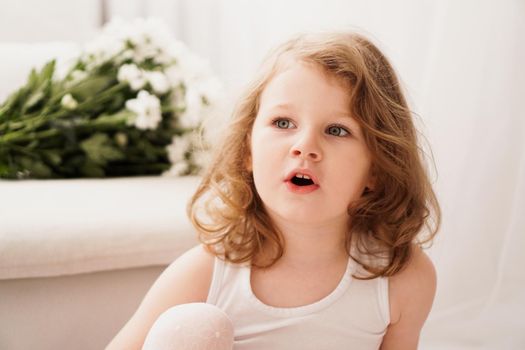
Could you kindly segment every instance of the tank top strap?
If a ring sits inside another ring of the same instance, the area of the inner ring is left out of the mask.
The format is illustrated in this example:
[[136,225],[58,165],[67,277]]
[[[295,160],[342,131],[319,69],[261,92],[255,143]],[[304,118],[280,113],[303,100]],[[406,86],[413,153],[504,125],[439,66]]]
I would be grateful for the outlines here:
[[214,260],[214,266],[213,271],[212,278],[208,294],[207,301],[205,302],[212,304],[216,304],[221,287],[223,283],[223,279],[225,264],[223,260],[216,256]]

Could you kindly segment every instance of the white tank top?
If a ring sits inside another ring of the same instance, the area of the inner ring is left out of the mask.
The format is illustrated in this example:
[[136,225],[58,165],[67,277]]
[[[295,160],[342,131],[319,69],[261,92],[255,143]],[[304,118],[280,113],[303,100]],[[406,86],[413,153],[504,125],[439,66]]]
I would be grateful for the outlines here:
[[226,262],[216,257],[211,285],[206,303],[215,305],[224,311],[232,320],[234,327],[234,350],[274,350],[287,349],[316,350],[321,349],[330,350],[357,349],[361,350],[378,349],[390,320],[387,278],[376,278],[372,280],[359,280],[352,277],[359,265],[350,258],[344,275],[338,285],[329,295],[314,303],[297,307],[283,308],[266,305],[255,296],[251,288],[250,277],[251,271],[249,264],[241,265]]

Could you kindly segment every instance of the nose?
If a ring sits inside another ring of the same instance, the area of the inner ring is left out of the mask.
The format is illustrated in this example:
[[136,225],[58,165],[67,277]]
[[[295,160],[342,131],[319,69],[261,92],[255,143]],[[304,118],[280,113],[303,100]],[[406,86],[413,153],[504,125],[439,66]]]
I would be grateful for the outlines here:
[[301,135],[297,135],[299,136],[297,140],[293,145],[290,152],[293,157],[298,157],[305,160],[316,161],[320,161],[322,158],[322,154],[320,145],[316,135],[312,132],[305,132]]

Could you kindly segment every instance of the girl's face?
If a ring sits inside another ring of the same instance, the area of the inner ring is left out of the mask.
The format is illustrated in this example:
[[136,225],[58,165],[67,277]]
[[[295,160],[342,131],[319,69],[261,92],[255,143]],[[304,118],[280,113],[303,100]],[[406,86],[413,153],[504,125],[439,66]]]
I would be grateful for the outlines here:
[[[366,186],[371,187],[369,172],[371,167],[371,159],[358,124],[350,115],[348,88],[338,79],[325,73],[321,68],[311,64],[294,62],[275,76],[267,85],[260,98],[260,107],[254,123],[250,139],[251,149],[251,164],[256,189],[270,216],[276,216],[287,221],[308,224],[336,224],[346,228],[348,224],[347,209],[350,203],[360,197]],[[308,180],[289,179],[297,172],[307,174],[316,184],[305,186],[297,186],[300,182],[309,184]]]

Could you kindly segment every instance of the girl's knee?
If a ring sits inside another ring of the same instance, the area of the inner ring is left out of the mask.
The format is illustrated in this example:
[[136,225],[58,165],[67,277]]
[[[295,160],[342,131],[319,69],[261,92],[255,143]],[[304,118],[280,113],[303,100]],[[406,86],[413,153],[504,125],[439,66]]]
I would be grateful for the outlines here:
[[195,350],[206,349],[231,350],[233,346],[233,324],[227,315],[221,310],[214,305],[203,303],[191,303],[174,306],[162,313],[152,326],[146,338],[143,349],[148,350],[194,349]]

